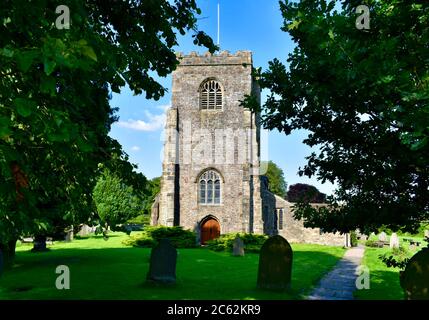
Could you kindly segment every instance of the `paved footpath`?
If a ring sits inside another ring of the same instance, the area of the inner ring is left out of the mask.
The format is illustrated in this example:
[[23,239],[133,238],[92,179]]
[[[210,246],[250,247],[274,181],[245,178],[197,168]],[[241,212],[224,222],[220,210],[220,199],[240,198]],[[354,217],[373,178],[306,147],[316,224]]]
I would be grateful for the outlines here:
[[307,298],[310,300],[354,300],[353,293],[356,289],[356,285],[355,283],[357,276],[357,270],[361,263],[364,253],[364,247],[359,246],[348,249],[343,257],[331,271],[321,279],[318,285]]

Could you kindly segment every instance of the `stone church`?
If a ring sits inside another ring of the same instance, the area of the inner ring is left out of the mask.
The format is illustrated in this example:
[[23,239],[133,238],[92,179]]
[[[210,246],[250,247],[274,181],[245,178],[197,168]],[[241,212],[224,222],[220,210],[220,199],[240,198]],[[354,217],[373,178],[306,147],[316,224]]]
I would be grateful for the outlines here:
[[234,54],[224,51],[216,55],[208,53],[201,55],[193,52],[188,55],[178,54],[181,63],[173,73],[172,96],[172,106],[167,111],[164,142],[164,152],[162,168],[161,189],[152,207],[151,225],[182,226],[197,233],[199,242],[203,244],[208,240],[227,233],[240,232],[274,235],[278,233],[291,242],[313,243],[335,245],[346,245],[346,235],[324,233],[317,229],[304,228],[303,223],[293,218],[292,209],[293,204],[268,191],[268,180],[263,175],[264,171],[263,164],[260,160],[260,132],[259,115],[251,112],[240,105],[245,95],[253,94],[260,104],[260,89],[252,76],[252,54],[248,51],[239,51]]

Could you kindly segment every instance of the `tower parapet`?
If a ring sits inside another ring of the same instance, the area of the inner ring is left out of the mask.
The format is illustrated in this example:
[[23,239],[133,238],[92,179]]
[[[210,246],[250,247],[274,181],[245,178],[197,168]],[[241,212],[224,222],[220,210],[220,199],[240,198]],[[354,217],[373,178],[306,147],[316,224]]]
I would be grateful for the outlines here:
[[203,66],[212,65],[252,65],[252,52],[246,50],[238,51],[235,53],[230,53],[227,49],[217,54],[212,54],[209,52],[199,55],[197,52],[193,51],[186,55],[180,52],[179,51],[176,55],[180,61],[180,66],[192,66],[205,65]]

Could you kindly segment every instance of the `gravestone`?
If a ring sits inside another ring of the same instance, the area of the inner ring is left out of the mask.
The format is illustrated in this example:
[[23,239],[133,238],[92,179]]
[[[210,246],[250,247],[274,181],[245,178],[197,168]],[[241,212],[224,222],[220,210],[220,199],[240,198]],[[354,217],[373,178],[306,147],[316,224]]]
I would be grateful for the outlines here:
[[49,251],[49,250],[46,245],[47,245],[46,243],[47,237],[43,235],[38,235],[34,237],[33,246],[33,247],[31,250],[31,252],[42,252]]
[[387,236],[385,232],[381,232],[379,235],[379,241],[381,241],[386,242],[387,240]]
[[241,238],[237,236],[234,240],[233,247],[233,256],[244,256],[244,243],[242,239]]
[[66,230],[65,241],[66,242],[72,242],[74,238],[74,235],[73,228],[72,228],[68,230]]
[[286,290],[290,288],[291,283],[292,263],[293,253],[290,244],[281,235],[275,235],[267,240],[263,245],[260,251],[258,275],[257,284],[258,288],[273,290]]
[[150,265],[149,270],[147,276],[147,281],[152,282],[164,284],[174,284],[176,281],[176,273],[177,251],[172,245],[169,239],[161,239],[156,247],[152,249],[150,259]]
[[429,248],[424,248],[413,256],[409,261],[406,266],[405,270],[401,272],[400,279],[400,283],[405,295],[405,299],[410,300],[429,300]]
[[78,235],[82,237],[85,236],[89,235],[92,231],[92,228],[85,224],[83,224],[79,232],[78,231]]
[[399,239],[396,233],[393,233],[390,238],[390,246],[391,250],[393,248],[399,248],[400,244]]

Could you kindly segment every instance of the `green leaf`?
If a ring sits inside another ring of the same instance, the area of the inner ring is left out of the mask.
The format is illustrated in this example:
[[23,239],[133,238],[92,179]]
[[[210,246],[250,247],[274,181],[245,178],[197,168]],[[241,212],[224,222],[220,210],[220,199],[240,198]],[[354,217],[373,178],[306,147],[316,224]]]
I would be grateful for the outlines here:
[[13,57],[14,53],[13,49],[6,47],[5,47],[0,50],[0,54],[4,56],[9,58],[12,57]]
[[83,54],[91,59],[95,61],[97,61],[97,57],[93,49],[91,48],[93,47],[88,46],[84,46],[82,49]]
[[41,230],[45,230],[45,232],[48,228],[47,223],[45,222],[41,222],[37,221],[36,223],[38,226],[40,231]]
[[394,77],[390,75],[387,76],[383,77],[382,76],[381,81],[384,83],[389,83],[393,81],[394,79]]
[[10,122],[10,118],[4,116],[0,116],[0,127],[4,127],[9,125],[11,121]]
[[43,76],[40,85],[40,91],[43,93],[52,94],[50,95],[55,95],[56,91],[56,80],[54,79],[56,78]]
[[0,139],[3,139],[9,136],[12,132],[9,126],[10,122],[10,118],[4,117],[5,116],[0,116]]
[[78,44],[83,47],[84,46],[88,45],[87,44],[87,41],[84,39],[82,39],[78,41]]
[[330,29],[328,33],[329,36],[331,40],[334,40],[334,34],[332,29]]
[[10,21],[12,21],[10,17],[6,17],[8,18],[4,18],[3,21],[3,25],[6,26],[8,26],[6,25],[12,22]]
[[301,22],[301,20],[295,20],[290,24],[288,26],[288,30],[292,30],[297,28]]
[[424,147],[429,143],[429,138],[427,137],[423,137],[425,138],[421,139],[417,142],[411,145],[411,150],[415,151],[420,149]]
[[24,117],[28,117],[33,111],[36,107],[36,103],[33,101],[27,99],[21,98],[16,98],[14,101],[18,114],[19,114]]
[[44,71],[46,75],[50,75],[54,70],[56,66],[56,62],[51,60],[45,60],[44,65]]
[[24,52],[21,52],[17,54],[17,60],[18,68],[23,72],[27,72],[32,64],[35,58],[37,57],[38,53],[35,51],[28,51]]

